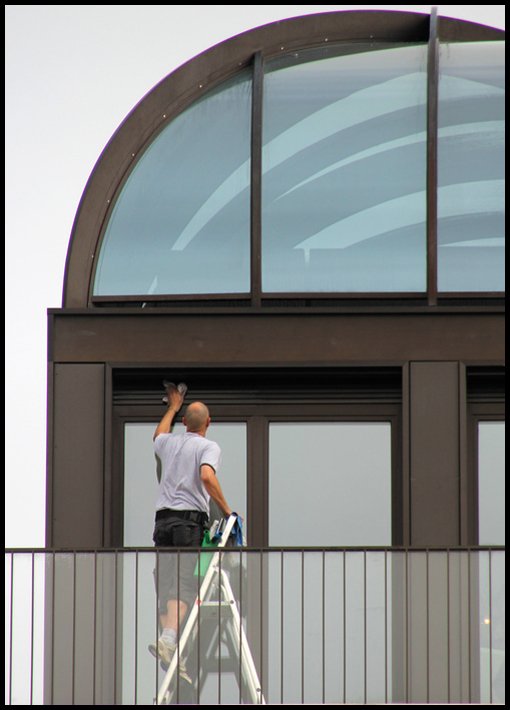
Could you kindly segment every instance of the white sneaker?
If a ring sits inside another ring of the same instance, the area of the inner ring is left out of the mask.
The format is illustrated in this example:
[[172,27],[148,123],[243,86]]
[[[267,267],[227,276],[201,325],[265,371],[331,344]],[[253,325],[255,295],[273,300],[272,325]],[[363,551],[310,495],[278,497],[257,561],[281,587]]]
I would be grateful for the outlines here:
[[[164,640],[160,638],[157,643],[157,647],[154,643],[149,645],[148,649],[153,656],[160,659],[162,665],[165,671],[169,667],[177,648],[176,644],[167,644]],[[179,676],[184,680],[190,684],[193,682],[187,671],[185,664],[181,656],[179,659]]]

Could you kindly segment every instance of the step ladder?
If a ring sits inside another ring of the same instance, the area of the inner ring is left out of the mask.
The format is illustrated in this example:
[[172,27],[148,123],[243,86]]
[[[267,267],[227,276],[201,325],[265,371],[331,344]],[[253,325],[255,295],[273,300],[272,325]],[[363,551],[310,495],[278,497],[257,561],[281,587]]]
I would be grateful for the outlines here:
[[[227,572],[221,568],[221,548],[226,546],[237,519],[237,515],[230,515],[221,531],[217,531],[217,535],[221,534],[221,538],[216,547],[209,548],[207,552],[201,552],[199,556],[212,555],[197,596],[183,628],[175,653],[164,677],[154,704],[161,705],[170,704],[176,692],[179,677],[178,668],[179,658],[187,659],[197,636],[199,624],[205,619],[221,617],[221,622],[225,624],[228,649],[237,655],[242,676],[239,680],[240,684],[245,683],[252,704],[266,704],[253,658],[243,626],[238,606]],[[213,523],[211,533],[215,532]],[[203,568],[203,559],[199,564]],[[222,632],[218,624],[218,633]]]

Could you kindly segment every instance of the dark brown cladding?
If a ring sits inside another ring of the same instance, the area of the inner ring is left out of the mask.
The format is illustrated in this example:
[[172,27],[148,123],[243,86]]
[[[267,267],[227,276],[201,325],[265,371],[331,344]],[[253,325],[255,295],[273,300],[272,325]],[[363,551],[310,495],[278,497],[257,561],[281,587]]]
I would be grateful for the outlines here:
[[423,313],[419,315],[396,313],[376,314],[300,313],[216,314],[212,312],[191,314],[140,311],[136,314],[124,312],[108,313],[103,310],[99,313],[87,312],[51,311],[49,317],[52,336],[50,361],[61,362],[167,363],[226,364],[299,364],[400,363],[413,360],[456,360],[475,363],[496,363],[504,361],[504,313]]

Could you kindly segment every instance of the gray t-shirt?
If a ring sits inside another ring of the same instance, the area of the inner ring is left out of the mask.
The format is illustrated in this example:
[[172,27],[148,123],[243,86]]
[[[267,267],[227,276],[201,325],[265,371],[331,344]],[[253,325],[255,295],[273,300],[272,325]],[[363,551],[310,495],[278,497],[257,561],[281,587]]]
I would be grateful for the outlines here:
[[159,434],[154,441],[154,451],[161,460],[162,472],[158,497],[156,503],[156,510],[167,508],[178,510],[196,510],[209,513],[209,496],[201,480],[200,473],[200,465],[207,464],[217,472],[221,455],[221,450],[217,443],[195,433],[187,432],[183,434]]

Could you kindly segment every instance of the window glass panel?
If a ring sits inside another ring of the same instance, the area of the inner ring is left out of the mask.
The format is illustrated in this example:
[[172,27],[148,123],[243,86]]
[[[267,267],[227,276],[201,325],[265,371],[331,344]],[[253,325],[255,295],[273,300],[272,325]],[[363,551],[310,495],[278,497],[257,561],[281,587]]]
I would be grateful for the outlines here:
[[479,42],[440,45],[438,178],[438,286],[441,291],[504,291],[504,80],[504,42]]
[[478,429],[478,510],[479,532],[479,545],[505,545],[505,423],[500,421],[487,422],[479,422]]
[[102,244],[95,278],[94,295],[182,294],[199,293],[232,293],[249,291],[250,216],[251,77],[243,72],[235,79],[208,94],[173,120],[151,144],[132,171],[113,208]]
[[343,423],[274,423],[270,424],[269,455],[269,544],[287,546],[321,546],[391,545],[391,425],[387,423]]
[[[125,425],[124,498],[124,546],[153,546],[152,536],[154,524],[155,506],[158,491],[157,470],[157,462],[153,449],[153,435],[158,422],[150,423],[129,423]],[[226,498],[231,506],[244,517],[246,509],[246,423],[211,423],[207,433],[207,438],[216,441],[222,450],[222,455],[218,477]],[[176,424],[173,429],[174,433],[182,433],[186,430],[182,424]]]
[[264,89],[262,201],[263,289],[267,292],[385,292],[425,291],[426,287],[426,46],[367,45],[350,44],[321,51],[296,53],[267,65]]

